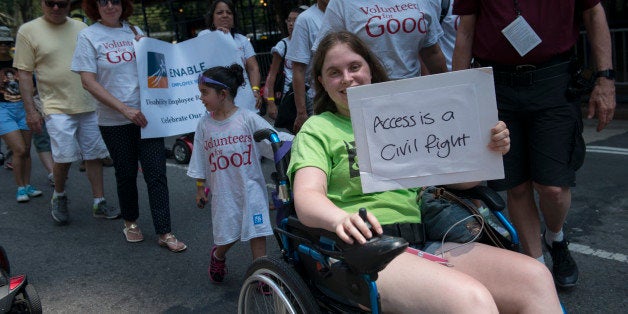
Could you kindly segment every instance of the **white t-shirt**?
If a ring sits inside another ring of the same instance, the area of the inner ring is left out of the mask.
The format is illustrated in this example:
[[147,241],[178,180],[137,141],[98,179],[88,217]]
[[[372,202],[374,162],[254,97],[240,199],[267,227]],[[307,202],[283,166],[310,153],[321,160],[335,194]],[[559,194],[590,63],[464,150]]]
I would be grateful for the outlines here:
[[305,81],[308,86],[312,86],[311,81],[311,68],[310,64],[313,54],[313,49],[312,48],[316,39],[324,17],[324,12],[320,10],[316,4],[314,4],[298,16],[293,29],[292,38],[292,43],[286,57],[289,61],[302,63],[308,65],[307,67]]
[[248,110],[238,109],[232,116],[222,121],[215,120],[207,113],[199,122],[195,134],[194,147],[187,173],[190,177],[198,179],[206,179],[206,185],[211,189],[211,202],[213,233],[214,242],[218,245],[223,245],[231,243],[239,239],[246,241],[254,238],[273,234],[269,214],[267,189],[260,162],[261,157],[257,146],[253,138],[254,132],[261,129],[273,129],[268,122],[258,115]]
[[281,40],[271,49],[271,53],[277,53],[280,57],[284,57],[284,65],[283,70],[285,78],[283,93],[287,93],[292,83],[292,61],[288,60],[285,56],[289,47],[291,46],[291,39],[287,37]]
[[[246,60],[257,55],[256,54],[252,45],[246,36],[236,33],[233,37],[235,42],[237,51],[235,52],[240,62],[239,64],[243,67],[244,71],[245,85],[240,87],[236,101],[236,106],[255,112],[260,111],[255,106],[255,97],[241,97],[240,95],[247,93],[252,96],[251,88],[252,88],[246,67]],[[205,29],[199,32],[197,36],[198,37],[213,31]],[[223,66],[229,66],[228,64]]]
[[[121,28],[112,28],[97,22],[79,33],[76,47],[72,61],[71,70],[75,72],[90,72],[96,74],[96,79],[106,90],[123,103],[132,108],[140,109],[140,94],[136,58],[133,43],[135,36],[128,23],[124,22]],[[98,124],[102,126],[113,126],[133,123],[118,111],[97,101],[96,111],[98,116]],[[139,34],[143,33],[136,27]]]
[[401,1],[368,0],[354,1],[331,0],[328,4],[317,40],[311,49],[315,50],[320,40],[329,32],[345,30],[357,35],[365,42],[381,61],[391,79],[412,78],[420,75],[420,63],[418,57],[420,49],[436,44],[443,32],[438,22],[438,16],[433,16],[435,10],[433,2],[417,1],[419,0]]

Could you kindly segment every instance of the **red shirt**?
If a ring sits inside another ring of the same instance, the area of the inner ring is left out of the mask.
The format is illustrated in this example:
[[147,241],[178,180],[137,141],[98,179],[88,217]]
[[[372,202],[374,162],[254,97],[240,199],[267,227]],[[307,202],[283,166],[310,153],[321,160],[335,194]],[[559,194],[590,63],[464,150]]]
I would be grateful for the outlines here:
[[521,14],[543,42],[522,57],[518,53],[501,32],[507,26],[517,17],[515,10],[514,0],[458,0],[454,2],[453,14],[460,15],[476,14],[476,20],[472,56],[478,58],[499,64],[513,65],[524,64],[537,64],[547,61],[553,56],[566,52],[574,46],[578,38],[581,15],[576,17],[575,12],[576,1],[578,2],[582,10],[586,10],[598,4],[600,0],[517,0]]

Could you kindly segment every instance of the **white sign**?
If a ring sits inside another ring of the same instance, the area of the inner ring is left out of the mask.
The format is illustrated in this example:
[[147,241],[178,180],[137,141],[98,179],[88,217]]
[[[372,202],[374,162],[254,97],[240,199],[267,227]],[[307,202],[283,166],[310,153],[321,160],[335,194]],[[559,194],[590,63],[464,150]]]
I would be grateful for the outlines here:
[[[234,40],[231,35],[218,31],[213,32],[176,44],[166,42],[151,38],[143,38],[139,41],[134,41],[140,85],[141,109],[148,121],[148,125],[142,129],[142,138],[162,137],[194,132],[199,119],[207,113],[201,101],[197,83],[199,74],[214,66],[227,66],[237,62],[244,67],[244,63],[238,56],[238,51]],[[255,110],[255,99],[247,78],[246,85],[241,87],[238,91],[235,103],[240,107],[251,110]]]
[[487,147],[490,141],[490,129],[495,126],[498,120],[492,69],[482,68],[361,86],[348,89],[349,105],[354,132],[363,193],[424,186],[496,179],[504,178],[501,153],[490,151]]

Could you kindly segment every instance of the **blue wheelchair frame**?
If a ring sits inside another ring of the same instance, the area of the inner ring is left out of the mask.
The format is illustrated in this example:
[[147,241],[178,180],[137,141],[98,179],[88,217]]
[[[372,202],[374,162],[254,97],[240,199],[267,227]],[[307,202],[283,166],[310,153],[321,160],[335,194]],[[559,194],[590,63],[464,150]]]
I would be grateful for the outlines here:
[[[341,240],[332,232],[320,229],[310,228],[301,224],[295,216],[293,203],[288,184],[286,156],[290,150],[291,142],[281,142],[277,134],[271,129],[257,131],[254,136],[258,142],[264,139],[270,140],[274,154],[276,173],[272,174],[276,185],[273,197],[278,217],[274,232],[282,253],[282,259],[295,270],[306,284],[320,306],[332,312],[362,312],[381,313],[381,308],[376,281],[378,272],[384,269],[388,263],[408,247],[408,243],[403,239],[389,236],[373,237],[366,245],[350,245]],[[512,245],[509,249],[518,250],[519,240],[515,229],[501,211],[505,206],[503,200],[495,193],[489,201],[492,212],[510,234]]]

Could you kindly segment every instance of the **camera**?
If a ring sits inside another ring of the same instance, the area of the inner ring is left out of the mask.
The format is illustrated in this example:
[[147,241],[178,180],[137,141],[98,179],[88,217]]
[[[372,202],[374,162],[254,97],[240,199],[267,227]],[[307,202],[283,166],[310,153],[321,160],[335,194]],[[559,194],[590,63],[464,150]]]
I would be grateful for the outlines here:
[[572,75],[572,77],[565,93],[565,95],[568,101],[572,102],[580,99],[582,96],[590,94],[594,87],[596,78],[594,71],[588,68],[584,68],[580,67]]

